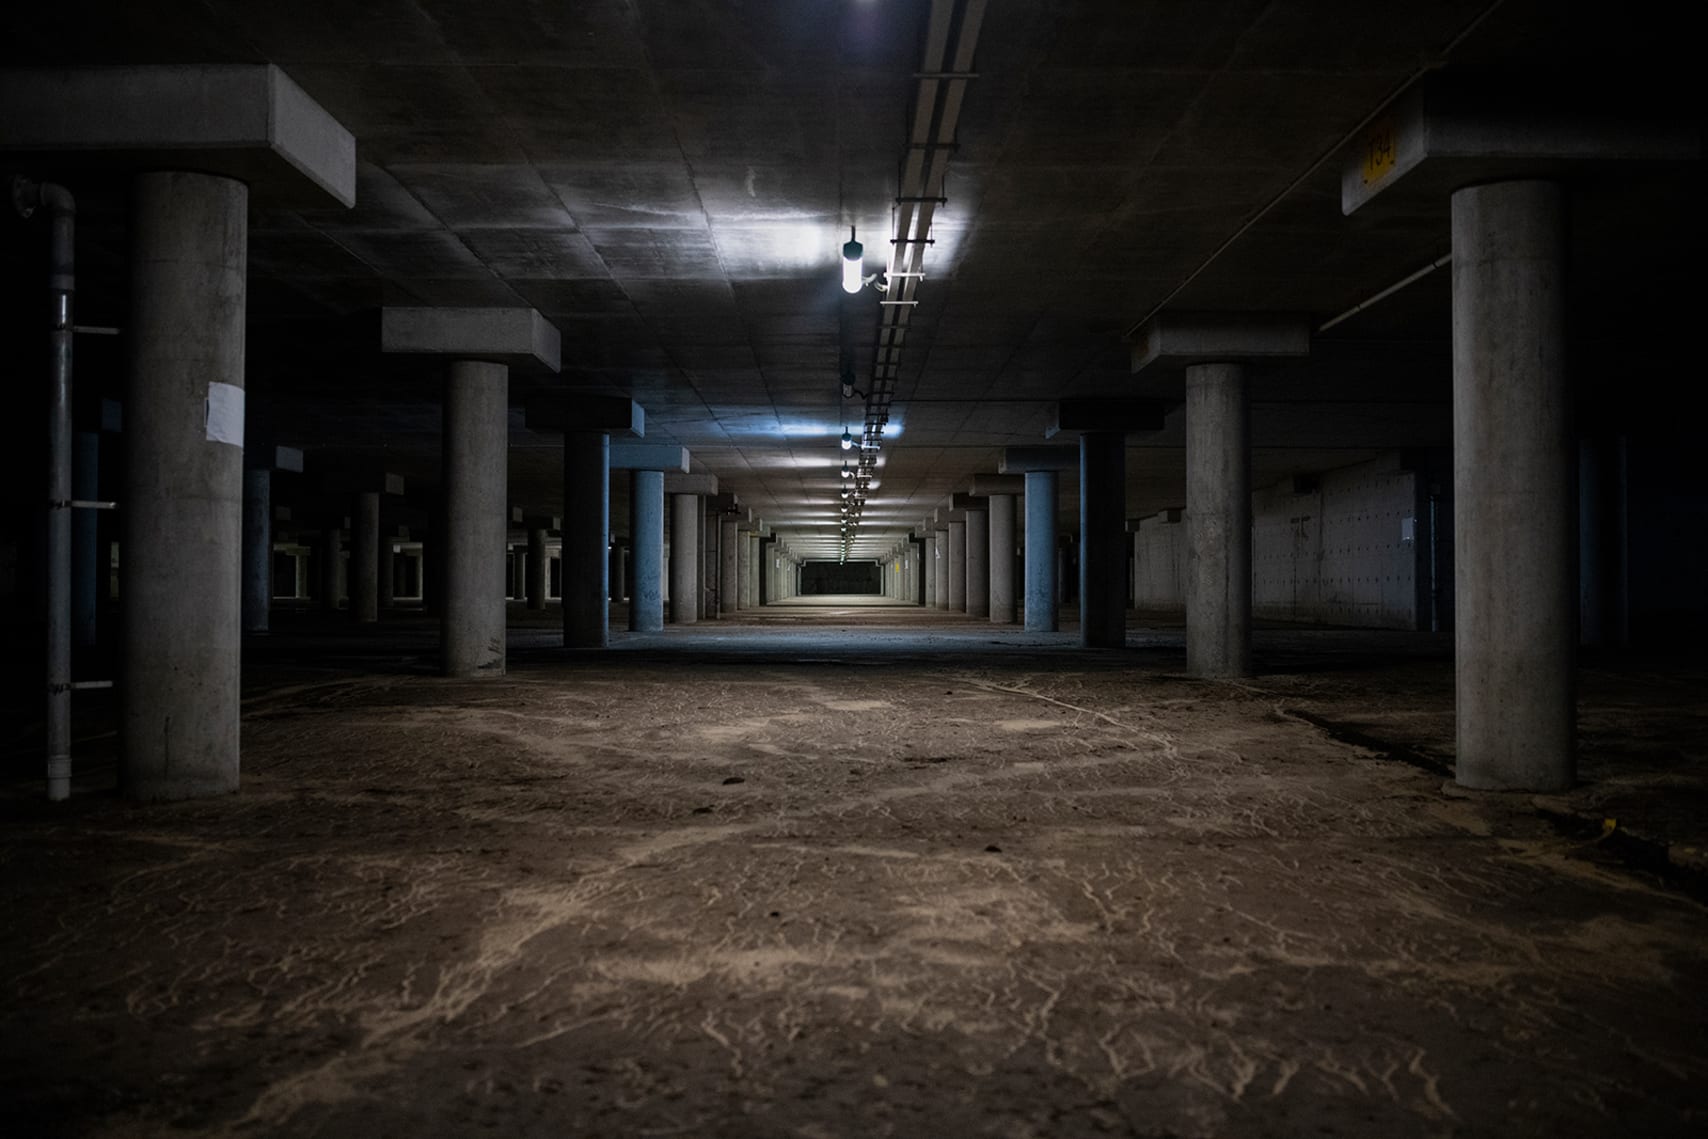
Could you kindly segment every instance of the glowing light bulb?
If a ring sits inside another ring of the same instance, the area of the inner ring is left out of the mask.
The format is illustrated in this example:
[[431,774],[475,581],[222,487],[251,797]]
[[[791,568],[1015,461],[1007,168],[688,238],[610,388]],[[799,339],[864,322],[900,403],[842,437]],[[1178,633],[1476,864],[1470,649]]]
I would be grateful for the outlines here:
[[863,282],[863,245],[854,238],[851,226],[851,239],[842,246],[842,288],[846,293],[855,294],[859,292]]

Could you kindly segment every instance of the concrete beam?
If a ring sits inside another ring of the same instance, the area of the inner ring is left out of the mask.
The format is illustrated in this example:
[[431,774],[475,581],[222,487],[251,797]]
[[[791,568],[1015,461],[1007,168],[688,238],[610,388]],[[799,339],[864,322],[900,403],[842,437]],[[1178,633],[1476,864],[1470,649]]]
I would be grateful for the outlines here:
[[244,64],[0,70],[0,121],[7,123],[0,149],[24,157],[23,165],[42,164],[52,169],[189,170],[230,177],[250,186],[252,204],[323,206],[328,195],[347,208],[356,204],[356,159],[354,137],[275,65]]
[[710,505],[717,512],[721,514],[737,514],[741,509],[738,496],[731,492],[718,492]]
[[1055,406],[1053,420],[1044,432],[1046,439],[1064,433],[1108,431],[1143,432],[1160,430],[1164,425],[1167,407],[1159,401],[1140,399],[1102,398],[1095,399],[1083,398],[1061,400]]
[[666,473],[664,486],[665,494],[679,494],[716,495],[718,491],[718,481],[716,476],[711,474],[685,474],[672,471]]
[[528,400],[525,411],[525,425],[531,431],[601,431],[616,435],[643,438],[645,433],[645,414],[642,406],[627,397],[600,395],[569,395],[556,394]]
[[688,450],[682,447],[662,444],[613,443],[610,448],[609,466],[611,470],[643,470],[688,473],[690,460]]
[[305,457],[302,449],[284,446],[276,446],[273,450],[273,456],[272,469],[296,473],[303,473]]
[[1342,159],[1341,208],[1347,216],[1403,182],[1406,200],[1426,199],[1444,212],[1450,191],[1476,182],[1565,178],[1587,166],[1616,162],[1689,162],[1701,159],[1700,124],[1599,105],[1579,107],[1581,96],[1528,83],[1516,91],[1510,83],[1494,88],[1442,75],[1415,86],[1369,127]]
[[982,474],[973,476],[970,489],[971,494],[987,498],[992,495],[1022,495],[1024,491],[1024,476],[1017,474],[1013,475]]
[[974,495],[957,492],[952,495],[951,506],[953,511],[961,514],[964,519],[964,512],[970,510],[977,511],[989,509],[989,500],[987,496]]
[[381,351],[388,353],[440,355],[523,367],[538,364],[555,373],[560,369],[560,338],[558,330],[533,308],[387,307],[381,310]]
[[1079,471],[1079,448],[1075,445],[1031,445],[1005,447],[999,465],[999,473],[1021,475],[1030,471]]
[[1135,373],[1148,367],[1181,367],[1202,363],[1231,363],[1294,358],[1309,356],[1311,324],[1307,317],[1296,315],[1163,313],[1151,319],[1141,328],[1133,351],[1132,369]]

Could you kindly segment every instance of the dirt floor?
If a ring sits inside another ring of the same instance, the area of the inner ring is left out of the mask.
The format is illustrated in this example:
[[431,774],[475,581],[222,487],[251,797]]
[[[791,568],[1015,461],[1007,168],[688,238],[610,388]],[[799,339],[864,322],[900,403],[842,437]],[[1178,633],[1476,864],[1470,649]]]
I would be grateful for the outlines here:
[[1038,636],[946,614],[849,606],[787,609],[630,638],[601,653],[562,654],[547,619],[515,612],[509,676],[460,683],[431,675],[433,624],[408,616],[367,634],[286,614],[246,651],[243,792],[223,799],[140,807],[117,800],[98,704],[83,715],[78,798],[50,806],[24,771],[6,785],[0,858],[0,1132],[7,1136],[969,1136],[1660,1136],[1708,1134],[1708,910],[1691,859],[1708,827],[1708,670],[1674,661],[1586,660],[1582,684],[1583,786],[1565,796],[1468,794],[1452,788],[1451,644],[1441,637],[1320,630],[1259,632],[1259,676],[1235,684],[1186,680],[1180,629],[1137,620],[1127,651],[1081,651],[1071,633]]

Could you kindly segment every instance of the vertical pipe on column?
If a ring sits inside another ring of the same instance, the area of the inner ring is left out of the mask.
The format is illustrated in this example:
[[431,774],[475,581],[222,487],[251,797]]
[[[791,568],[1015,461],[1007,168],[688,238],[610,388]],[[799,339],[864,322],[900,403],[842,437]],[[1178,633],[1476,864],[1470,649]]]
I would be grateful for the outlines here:
[[265,632],[269,630],[272,593],[271,470],[251,469],[244,472],[243,529],[243,592],[242,599],[243,629],[248,632]]
[[630,505],[630,526],[634,585],[629,613],[629,630],[636,632],[660,632],[664,624],[663,601],[664,475],[662,471],[636,470],[631,472]]
[[561,553],[561,591],[564,644],[566,648],[605,648],[609,642],[609,434],[602,432],[566,431],[564,438],[564,511]]
[[1188,674],[1200,677],[1233,677],[1249,675],[1251,668],[1251,531],[1249,422],[1245,368],[1239,364],[1197,364],[1186,368],[1187,558],[1186,602]]
[[1558,184],[1536,181],[1475,185],[1452,194],[1453,374],[1457,783],[1474,788],[1546,791],[1569,787],[1575,779],[1574,452],[1564,358],[1565,197]]
[[1122,432],[1100,431],[1080,435],[1080,502],[1081,510],[1080,585],[1081,645],[1088,647],[1121,647],[1125,645],[1126,572],[1125,495],[1125,436]]
[[1024,611],[1025,629],[1030,632],[1055,632],[1058,628],[1057,605],[1057,476],[1055,471],[1028,471],[1025,475],[1025,580]]
[[351,536],[348,579],[350,602],[349,609],[352,620],[358,623],[371,623],[378,620],[379,600],[379,562],[380,496],[376,491],[356,492],[352,501]]
[[508,369],[504,364],[459,359],[451,363],[445,387],[444,414],[444,468],[446,524],[444,602],[441,629],[444,675],[456,677],[503,676],[506,650],[505,582],[507,529]]
[[194,173],[144,173],[133,180],[130,350],[127,396],[122,658],[121,781],[125,794],[138,799],[175,799],[235,791],[239,783],[239,729],[243,449],[241,439],[245,330],[248,191],[243,182]]

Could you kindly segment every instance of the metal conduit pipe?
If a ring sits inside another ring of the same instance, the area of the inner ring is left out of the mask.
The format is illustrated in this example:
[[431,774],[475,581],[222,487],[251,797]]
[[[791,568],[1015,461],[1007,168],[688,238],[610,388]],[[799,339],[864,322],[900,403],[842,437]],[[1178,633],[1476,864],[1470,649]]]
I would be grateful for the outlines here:
[[58,801],[69,798],[71,770],[70,745],[71,648],[72,456],[71,390],[74,325],[74,264],[75,200],[64,186],[17,177],[12,184],[13,205],[27,219],[39,208],[49,211],[51,225],[49,279],[51,309],[47,557],[47,643],[46,666],[47,710],[46,742],[48,799]]

